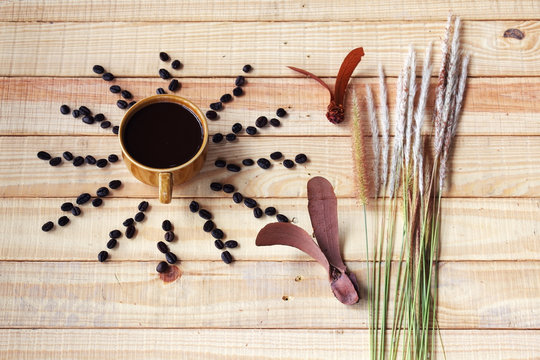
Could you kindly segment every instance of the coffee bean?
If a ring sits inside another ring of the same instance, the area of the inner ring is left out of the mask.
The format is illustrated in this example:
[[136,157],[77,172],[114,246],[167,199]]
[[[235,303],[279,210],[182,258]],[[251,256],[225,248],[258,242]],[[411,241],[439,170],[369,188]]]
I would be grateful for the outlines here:
[[221,183],[213,182],[210,185],[210,189],[214,191],[221,191],[222,189],[222,185]]
[[74,206],[71,211],[72,215],[77,216],[79,216],[81,213],[81,209],[79,207],[75,206]]
[[61,210],[64,211],[70,211],[72,210],[74,205],[70,202],[64,202],[61,206]]
[[82,119],[83,123],[88,124],[93,124],[95,121],[93,116],[89,115],[85,115]]
[[214,110],[215,111],[219,111],[223,109],[223,103],[221,102],[214,102],[209,105],[210,109]]
[[104,129],[109,128],[111,126],[111,122],[109,121],[104,121],[100,123],[100,127]]
[[295,162],[298,164],[302,164],[308,161],[308,159],[306,155],[302,153],[295,156]]
[[189,205],[189,208],[192,213],[194,213],[198,211],[199,211],[199,206],[198,202],[194,201],[191,201]]
[[242,71],[246,73],[248,73],[252,71],[252,66],[248,64],[246,64],[245,66],[244,64]]
[[213,221],[211,220],[209,220],[205,222],[203,226],[203,231],[207,232],[211,232],[215,227],[215,225]]
[[113,180],[111,181],[110,181],[108,185],[109,185],[109,188],[114,189],[116,189],[120,187],[122,183],[121,182],[120,180]]
[[98,161],[97,159],[96,165],[98,168],[102,168],[106,167],[108,163],[107,159],[99,159]]
[[159,273],[164,273],[168,270],[169,266],[166,261],[162,261],[157,265],[156,270]]
[[156,89],[156,94],[166,94],[165,90],[163,88],[160,88]]
[[115,229],[115,230],[110,231],[109,236],[111,238],[117,239],[117,238],[121,237],[122,234],[120,230]]
[[287,159],[283,161],[283,164],[286,168],[290,168],[289,169],[294,167],[295,165],[293,161],[288,159]]
[[232,95],[227,93],[228,94],[225,94],[220,97],[220,101],[223,103],[227,103],[233,100],[233,99]]
[[223,135],[221,133],[217,133],[213,135],[212,140],[214,143],[218,143],[222,141],[223,139]]
[[170,59],[169,55],[165,52],[160,52],[159,55],[160,60],[165,62],[170,60]]
[[164,239],[168,242],[170,242],[174,241],[175,235],[173,231],[167,231],[164,235]]
[[165,231],[170,231],[172,229],[172,225],[170,221],[168,220],[164,220],[162,223],[162,229]]
[[238,204],[239,202],[240,204],[243,200],[243,195],[241,193],[237,192],[235,192],[232,197],[233,201]]
[[205,113],[207,114],[205,114],[208,119],[213,120],[217,119],[217,113],[215,111],[211,110],[210,110]]
[[200,209],[199,212],[199,216],[204,219],[207,220],[213,219],[211,218],[213,217],[212,215],[209,211],[204,209]]
[[128,105],[128,109],[132,107],[132,106],[136,104],[136,101],[131,101]]
[[98,261],[101,262],[105,262],[107,260],[108,256],[108,252],[106,251],[101,251],[98,255]]
[[157,247],[159,251],[165,254],[166,253],[170,251],[168,245],[162,241],[160,241],[157,243]]
[[243,128],[243,126],[239,123],[235,123],[232,127],[232,132],[236,134],[240,132]]
[[118,100],[117,102],[117,106],[121,109],[126,109],[128,105],[126,101],[122,100]]
[[257,129],[256,128],[252,126],[248,126],[246,129],[246,133],[249,135],[255,135],[257,133]]
[[272,216],[276,214],[277,212],[276,208],[274,207],[267,207],[264,211],[265,214],[269,216]]
[[87,155],[85,158],[86,163],[90,164],[91,165],[97,164],[95,163],[97,162],[96,159],[91,155]]
[[175,264],[177,261],[177,257],[174,253],[170,252],[168,252],[165,254],[166,260],[169,264]]
[[223,191],[226,193],[233,193],[235,191],[235,187],[231,184],[224,184],[223,187]]
[[101,198],[96,198],[92,200],[92,204],[94,207],[98,207],[102,205],[103,201]]
[[67,161],[72,161],[73,159],[73,154],[71,152],[67,151],[66,150],[63,154],[64,159]]
[[279,127],[281,124],[279,120],[275,118],[273,118],[269,120],[270,125],[274,127]]
[[107,242],[106,246],[108,249],[112,249],[116,247],[117,243],[118,243],[116,239],[111,239]]
[[176,70],[180,69],[182,67],[182,63],[178,60],[174,60],[171,64],[171,67]]
[[232,172],[238,172],[242,169],[237,165],[233,164],[229,164],[226,166],[227,170],[228,170]]
[[113,163],[117,162],[119,158],[118,157],[116,154],[110,154],[108,157],[108,161],[112,163]]
[[233,95],[237,97],[239,97],[243,95],[244,94],[244,90],[240,87],[237,87],[233,89]]
[[77,167],[83,164],[85,160],[82,156],[79,156],[75,157],[73,161],[73,165]]
[[71,110],[69,106],[64,104],[65,105],[61,105],[60,110],[61,113],[65,115],[69,114]]
[[259,207],[255,207],[253,210],[253,214],[255,218],[261,218],[263,214],[263,212],[261,208]]
[[257,201],[251,198],[246,198],[248,197],[244,198],[244,204],[249,208],[255,208],[257,205]]
[[276,217],[279,223],[280,222],[289,222],[289,220],[286,216],[282,214],[278,214]]
[[243,86],[245,84],[246,80],[244,76],[241,75],[239,76],[235,79],[235,85],[238,87]]
[[226,135],[226,140],[230,142],[231,142],[235,141],[237,137],[236,136],[234,133],[230,133]]
[[127,219],[123,222],[123,226],[127,227],[134,224],[134,220],[133,218],[129,218]]
[[132,224],[131,224],[126,227],[125,234],[126,238],[129,239],[133,238],[134,235],[136,230],[135,226]]
[[115,126],[112,128],[112,132],[117,135],[118,135],[119,131],[119,126]]
[[74,109],[72,112],[72,116],[75,118],[78,118],[81,114],[79,110],[78,109]]
[[261,116],[257,118],[255,123],[256,127],[261,128],[265,127],[268,123],[268,121],[267,117],[263,116]]
[[283,117],[286,116],[287,112],[282,108],[278,108],[276,111],[276,115],[279,117]]
[[95,121],[101,122],[101,121],[105,120],[105,116],[101,113],[99,113],[94,116]]
[[43,230],[41,231],[47,232],[51,230],[54,226],[54,223],[51,221],[49,221],[44,224],[43,224],[41,229]]
[[144,219],[145,218],[145,214],[143,212],[139,212],[134,216],[134,220],[137,222],[142,222]]
[[226,166],[226,162],[223,160],[219,159],[215,161],[214,165],[219,168],[224,168]]
[[138,208],[139,211],[144,212],[148,209],[149,203],[147,201],[143,201],[139,203]]
[[278,152],[274,152],[270,154],[270,158],[273,160],[277,160],[282,158],[283,156],[281,152],[277,151]]
[[242,160],[242,164],[246,166],[250,166],[254,165],[254,161],[253,160],[248,158],[249,159],[246,159]]
[[67,216],[63,216],[58,219],[58,225],[63,227],[64,226],[69,223],[69,218]]
[[222,240],[218,239],[217,238],[214,242],[215,247],[218,249],[222,249],[224,248],[224,244]]
[[106,187],[100,187],[97,191],[96,193],[98,197],[106,197],[109,193],[109,189]]
[[271,164],[269,160],[264,158],[261,158],[257,160],[257,164],[263,169],[269,169],[271,166]]
[[231,248],[236,248],[238,246],[238,242],[235,240],[230,240],[226,241],[224,245],[226,246],[224,247]]
[[102,79],[106,81],[110,81],[114,80],[115,77],[114,76],[112,73],[105,73],[102,75]]
[[111,85],[109,89],[111,93],[120,93],[121,91],[121,87],[117,85]]
[[81,106],[80,105],[79,110],[82,115],[91,115],[91,112],[89,108],[85,106]]
[[121,92],[121,96],[125,99],[131,99],[133,97],[131,93],[127,90],[122,90]]
[[166,79],[165,80],[170,78],[171,77],[169,72],[165,69],[161,68],[163,69],[159,69],[159,75],[162,79]]
[[62,161],[63,160],[59,157],[55,157],[49,160],[49,164],[52,166],[56,166],[60,164]]
[[225,252],[222,252],[221,257],[224,263],[228,264],[232,263],[233,259],[231,254],[227,251],[223,251]]
[[181,86],[178,80],[176,79],[172,79],[168,86],[168,89],[173,92],[177,91],[180,87]]
[[77,197],[76,202],[78,205],[82,205],[86,203],[91,199],[91,195],[88,193],[82,193]]
[[103,74],[105,70],[104,69],[101,65],[94,65],[92,69],[94,73],[99,74]]

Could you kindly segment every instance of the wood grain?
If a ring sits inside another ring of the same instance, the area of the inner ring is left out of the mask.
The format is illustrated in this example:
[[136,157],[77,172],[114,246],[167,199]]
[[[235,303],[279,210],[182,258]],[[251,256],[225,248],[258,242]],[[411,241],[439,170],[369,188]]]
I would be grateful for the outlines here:
[[[232,265],[226,265],[222,262],[181,262],[182,276],[174,282],[165,285],[154,269],[162,256],[156,249],[154,257],[144,262],[46,262],[0,262],[0,305],[3,310],[0,327],[30,328],[90,328],[146,327],[203,328],[367,328],[367,305],[364,300],[356,306],[344,306],[335,299],[330,290],[326,274],[319,264],[311,262],[236,262]],[[540,262],[453,262],[440,264],[438,315],[440,328],[479,329],[539,329],[540,317],[530,310],[540,307]],[[365,263],[348,262],[349,267],[365,285]]]
[[[145,360],[171,358],[178,359],[299,359],[344,359],[363,358],[368,356],[369,334],[367,330],[325,330],[219,329],[111,329],[88,330],[72,329],[67,330],[47,329],[18,329],[14,330],[0,330],[0,356],[6,360],[34,359],[49,360],[101,360],[105,358]],[[537,340],[540,334],[537,330],[522,331],[476,330],[441,330],[441,336],[447,358],[467,360],[488,359],[512,359],[516,360],[535,359],[540,347]],[[436,359],[445,359],[439,345]],[[63,352],[57,351],[60,343]]]
[[[395,76],[399,73],[409,42],[422,51],[432,40],[436,49],[443,34],[444,21],[430,22],[417,21],[413,22],[383,22],[375,24],[363,22],[243,22],[239,23],[219,22],[191,23],[77,23],[0,23],[0,75],[17,76],[93,76],[92,65],[100,63],[117,76],[157,76],[158,69],[163,66],[158,57],[159,52],[165,50],[174,58],[180,58],[186,66],[178,73],[182,76],[235,76],[241,73],[242,64],[251,63],[254,67],[253,76],[289,77],[298,76],[285,66],[292,65],[306,69],[320,76],[335,76],[344,56],[355,47],[363,45],[366,55],[356,72],[357,76],[376,76],[378,62],[384,63],[387,75]],[[540,76],[540,59],[537,55],[540,47],[540,24],[536,21],[469,21],[464,23],[462,41],[464,50],[473,54],[469,70],[470,76]],[[523,40],[502,37],[508,28],[516,28],[527,34]],[[438,51],[434,51],[434,62],[438,65],[440,56]]]
[[[111,131],[87,125],[78,120],[60,114],[59,107],[63,102],[74,108],[85,105],[97,113],[102,111],[113,124],[119,124],[124,112],[115,105],[120,96],[112,94],[108,89],[110,84],[96,78],[16,78],[2,77],[0,81],[0,135],[113,135]],[[245,126],[253,125],[257,116],[275,117],[275,110],[279,107],[287,108],[289,115],[282,119],[282,127],[261,132],[261,136],[281,136],[285,135],[308,136],[348,136],[351,132],[349,121],[339,126],[332,126],[325,117],[328,95],[327,91],[312,80],[299,78],[248,78],[244,96],[226,105],[226,109],[220,113],[220,120],[211,122],[211,132],[229,133],[234,122],[239,122]],[[536,100],[540,98],[540,78],[471,78],[468,82],[466,97],[457,135],[538,135],[540,127],[540,109]],[[192,100],[206,112],[209,104],[231,89],[234,81],[230,78],[183,78],[182,89],[177,94]],[[114,82],[132,93],[137,100],[155,93],[155,89],[167,86],[162,79],[119,79]],[[372,78],[364,79],[356,78],[350,84],[361,98],[360,105],[364,108],[363,98],[366,84],[372,86],[377,98],[378,88],[377,80]],[[394,128],[395,78],[387,78],[389,96],[392,134]],[[424,133],[431,133],[431,121],[426,121]],[[434,104],[434,81],[428,104]],[[366,125],[365,134],[370,133],[367,119],[360,119]],[[347,116],[349,120],[351,106],[347,106]],[[334,83],[334,78],[326,78],[327,83]],[[432,113],[429,107],[426,114]]]
[[[15,199],[0,199],[0,217],[5,224],[0,252],[0,260],[35,261],[94,261],[97,253],[104,248],[111,230],[116,229],[124,230],[122,222],[136,213],[136,208],[141,199],[105,199],[103,207],[97,210],[90,205],[82,206],[82,215],[73,218],[69,213],[70,222],[64,229],[58,226],[49,233],[42,232],[40,226],[48,220],[55,222],[62,214],[60,204],[74,199]],[[441,239],[441,259],[448,261],[479,260],[540,260],[540,245],[537,240],[540,233],[538,214],[540,203],[538,199],[450,199],[443,200]],[[138,225],[136,237],[132,240],[122,238],[118,248],[110,252],[115,261],[153,259],[156,253],[156,242],[163,239],[164,233],[160,225],[165,218],[171,220],[177,237],[171,248],[182,260],[219,260],[219,253],[213,245],[213,238],[202,230],[204,220],[187,210],[190,199],[175,199],[170,205],[162,205],[154,200],[144,222]],[[254,218],[251,210],[242,205],[236,205],[229,199],[196,199],[204,207],[212,212],[215,223],[226,233],[226,239],[237,239],[241,246],[233,251],[237,260],[264,261],[310,261],[309,257],[293,248],[276,246],[262,249],[255,246],[254,240],[258,232],[265,224],[275,221],[275,217]],[[345,260],[366,260],[362,209],[354,199],[340,199],[338,208],[341,247]],[[260,200],[260,207],[273,206],[311,234],[312,230],[305,198],[283,199],[270,198]],[[373,204],[368,209],[368,227],[370,238],[370,251],[374,251],[372,241],[374,234],[376,212]],[[400,236],[396,236],[396,249],[401,248]],[[397,249],[393,260],[400,259]],[[401,217],[396,226],[401,230]]]

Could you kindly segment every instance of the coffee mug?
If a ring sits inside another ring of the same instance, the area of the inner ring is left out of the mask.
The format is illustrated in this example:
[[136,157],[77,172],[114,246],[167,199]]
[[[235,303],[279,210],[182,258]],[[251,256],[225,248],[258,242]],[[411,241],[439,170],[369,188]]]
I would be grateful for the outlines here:
[[[172,195],[173,186],[181,184],[194,177],[201,169],[206,158],[208,139],[208,127],[205,117],[200,109],[189,100],[173,95],[154,95],[141,100],[131,107],[124,116],[119,127],[119,139],[124,161],[128,169],[137,179],[146,184],[159,187],[159,199],[161,203],[170,203]],[[200,133],[196,132],[199,125]]]

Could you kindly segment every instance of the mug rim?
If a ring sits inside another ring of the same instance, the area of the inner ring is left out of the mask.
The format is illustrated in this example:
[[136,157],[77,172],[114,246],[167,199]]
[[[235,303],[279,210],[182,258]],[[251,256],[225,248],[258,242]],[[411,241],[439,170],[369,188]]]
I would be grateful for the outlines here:
[[[139,167],[152,172],[172,172],[187,167],[202,155],[208,143],[208,126],[204,115],[197,105],[185,98],[176,95],[166,94],[159,94],[143,98],[130,108],[124,115],[120,123],[118,136],[122,152],[129,160]],[[135,112],[155,103],[173,103],[182,105],[194,112],[194,114],[198,119],[202,127],[203,133],[203,140],[197,153],[185,163],[174,167],[166,168],[156,168],[145,165],[136,160],[126,149],[124,145],[124,132],[127,121],[130,119]]]

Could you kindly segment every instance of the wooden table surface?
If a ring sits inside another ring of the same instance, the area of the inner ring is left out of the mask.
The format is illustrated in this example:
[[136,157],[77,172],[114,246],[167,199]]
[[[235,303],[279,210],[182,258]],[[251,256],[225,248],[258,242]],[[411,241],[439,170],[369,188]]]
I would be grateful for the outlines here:
[[[361,95],[365,84],[376,84],[377,63],[382,62],[388,76],[391,112],[394,107],[395,80],[410,42],[420,54],[433,39],[435,69],[440,62],[439,45],[448,11],[463,18],[463,48],[472,54],[467,95],[451,161],[451,183],[444,198],[438,315],[447,359],[540,359],[540,2],[532,1],[427,2],[412,0],[390,4],[350,1],[199,1],[81,0],[1,1],[0,7],[0,359],[249,359],[366,359],[369,350],[366,302],[344,307],[331,295],[323,270],[302,253],[287,247],[257,248],[253,242],[259,229],[273,218],[255,219],[248,208],[233,203],[228,195],[209,191],[210,181],[229,182],[264,206],[273,206],[310,232],[305,185],[310,176],[323,175],[333,183],[338,197],[342,250],[347,263],[365,285],[366,270],[361,211],[354,196],[349,122],[335,127],[324,118],[327,92],[314,82],[288,70],[286,64],[305,68],[332,81],[343,58],[350,49],[363,45],[366,54],[350,83]],[[227,104],[218,121],[210,122],[210,133],[228,133],[233,122],[252,126],[259,115],[272,116],[279,106],[289,110],[280,128],[264,128],[256,138],[242,134],[236,143],[211,144],[205,168],[197,178],[176,189],[171,205],[158,204],[155,189],[135,181],[120,161],[103,169],[87,165],[76,168],[65,161],[55,169],[35,156],[41,149],[58,156],[67,149],[77,155],[91,154],[99,158],[120,151],[116,136],[94,124],[90,126],[59,112],[60,105],[87,106],[117,125],[124,112],[114,105],[120,97],[109,92],[109,85],[92,72],[92,66],[99,63],[117,76],[113,83],[131,91],[137,101],[168,84],[157,77],[160,50],[184,62],[183,70],[172,72],[183,84],[178,94],[191,99],[205,110],[224,93],[232,91],[235,78],[247,62],[253,66],[244,95]],[[83,215],[45,234],[40,225],[62,215],[58,206],[84,192],[92,192],[116,178],[125,184],[106,198],[102,207],[83,206]],[[225,266],[210,236],[202,231],[203,220],[186,209],[193,198],[214,213],[216,223],[242,245],[231,251],[236,261]],[[234,174],[212,166],[217,157],[238,163],[246,157],[266,157],[275,150],[290,158],[303,151],[311,161],[290,171],[277,163],[267,172],[255,166]],[[179,238],[170,246],[180,259],[181,276],[174,282],[164,284],[154,269],[162,257],[154,244],[164,236],[159,224],[170,218]],[[97,253],[105,248],[110,229],[122,228],[122,220],[135,214],[137,205],[143,198],[152,204],[134,240],[122,239],[106,264],[97,262]],[[523,39],[502,37],[507,29],[520,29]]]

